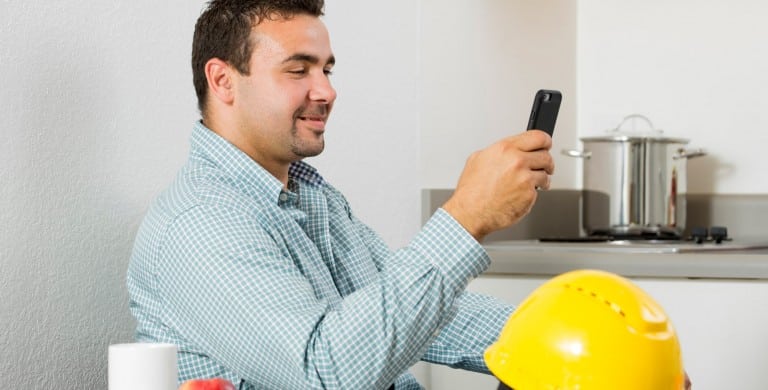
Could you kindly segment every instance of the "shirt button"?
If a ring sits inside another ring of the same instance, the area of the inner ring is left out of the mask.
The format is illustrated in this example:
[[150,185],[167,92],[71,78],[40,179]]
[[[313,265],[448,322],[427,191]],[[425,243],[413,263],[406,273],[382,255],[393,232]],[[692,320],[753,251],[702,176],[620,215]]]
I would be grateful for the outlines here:
[[288,197],[288,195],[284,193],[281,193],[279,196],[279,200],[285,202],[283,201],[287,201]]

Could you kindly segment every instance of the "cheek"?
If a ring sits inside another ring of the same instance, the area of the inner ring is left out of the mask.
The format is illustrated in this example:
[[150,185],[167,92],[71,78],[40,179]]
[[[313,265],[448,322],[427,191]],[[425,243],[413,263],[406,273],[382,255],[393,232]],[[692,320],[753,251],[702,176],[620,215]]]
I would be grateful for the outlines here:
[[306,94],[301,82],[289,80],[289,81],[267,83],[256,87],[260,87],[261,95],[265,101],[265,104],[269,104],[273,107],[283,107],[283,109],[292,106],[297,106],[301,105]]
[[253,120],[263,123],[269,122],[272,126],[285,126],[287,121],[293,122],[295,114],[306,108],[306,101],[307,91],[305,83],[299,80],[275,80],[271,78],[259,78],[241,86],[238,96],[241,103],[240,110],[245,110],[244,115],[250,116]]
[[263,85],[252,85],[241,94],[242,110],[250,111],[249,115],[261,118],[276,116],[282,104],[282,97],[279,91],[262,84]]

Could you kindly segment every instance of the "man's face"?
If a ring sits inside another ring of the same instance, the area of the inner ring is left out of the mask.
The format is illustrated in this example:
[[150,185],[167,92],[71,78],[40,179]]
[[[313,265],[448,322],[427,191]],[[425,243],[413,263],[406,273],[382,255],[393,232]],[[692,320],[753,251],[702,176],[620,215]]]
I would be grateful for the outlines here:
[[239,132],[246,138],[248,153],[263,165],[284,164],[320,154],[324,147],[323,134],[336,94],[328,78],[334,61],[327,30],[322,22],[316,17],[305,15],[297,15],[290,19],[264,20],[254,28],[251,34],[255,46],[249,64],[250,72],[248,76],[238,74],[234,77],[235,91],[234,108],[240,127]]

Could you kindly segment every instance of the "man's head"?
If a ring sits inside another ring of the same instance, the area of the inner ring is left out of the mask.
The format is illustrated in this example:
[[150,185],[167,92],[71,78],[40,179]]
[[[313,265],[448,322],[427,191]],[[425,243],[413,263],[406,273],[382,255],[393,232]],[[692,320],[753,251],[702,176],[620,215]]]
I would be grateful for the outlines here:
[[192,59],[193,81],[198,100],[198,108],[205,116],[208,87],[205,72],[205,65],[212,58],[218,58],[229,63],[244,75],[249,75],[249,62],[255,43],[251,39],[252,28],[265,20],[287,18],[302,14],[318,17],[323,15],[324,0],[210,0],[206,9],[197,20],[193,40]]
[[240,149],[281,180],[285,181],[289,163],[316,155],[323,151],[325,125],[336,98],[329,76],[335,62],[327,29],[319,17],[322,13],[323,0],[243,1],[213,0],[198,21],[195,32],[193,55],[194,80],[204,124]]

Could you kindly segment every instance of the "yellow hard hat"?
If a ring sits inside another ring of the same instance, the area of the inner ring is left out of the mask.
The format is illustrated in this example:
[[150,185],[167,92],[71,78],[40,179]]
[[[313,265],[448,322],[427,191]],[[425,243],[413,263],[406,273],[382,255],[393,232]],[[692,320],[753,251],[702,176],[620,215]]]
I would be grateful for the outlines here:
[[679,390],[683,388],[685,375],[677,335],[663,308],[645,292],[627,279],[611,273],[592,270],[579,270],[560,275],[546,282],[527,297],[509,318],[497,341],[485,351],[485,362],[492,373],[505,385],[516,390]]

